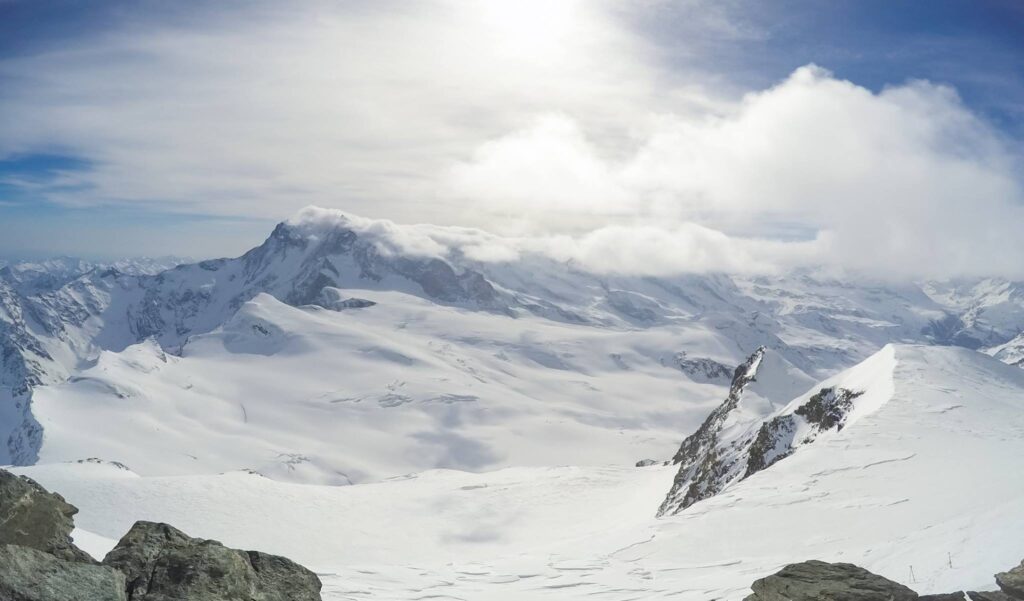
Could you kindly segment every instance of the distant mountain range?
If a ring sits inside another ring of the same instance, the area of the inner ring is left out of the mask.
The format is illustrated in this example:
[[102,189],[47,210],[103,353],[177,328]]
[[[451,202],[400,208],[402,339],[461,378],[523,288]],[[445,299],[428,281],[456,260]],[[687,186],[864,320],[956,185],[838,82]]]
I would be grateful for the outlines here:
[[[28,464],[37,460],[48,439],[32,394],[41,386],[67,395],[104,379],[96,372],[111,362],[129,363],[132,353],[178,361],[217,338],[223,354],[271,356],[283,349],[322,344],[330,314],[360,326],[358,340],[336,348],[335,365],[351,365],[372,356],[384,362],[367,368],[367,392],[362,396],[383,406],[427,399],[498,398],[511,387],[538,406],[530,411],[543,416],[555,398],[568,402],[574,425],[594,429],[603,418],[576,389],[616,390],[611,402],[673,414],[664,430],[690,431],[730,379],[729,371],[762,345],[812,381],[854,364],[891,342],[956,346],[983,350],[1009,363],[1020,363],[1024,353],[1024,283],[996,279],[902,284],[843,280],[800,273],[779,277],[712,275],[645,277],[597,273],[526,250],[501,261],[481,260],[480,248],[496,238],[470,229],[402,225],[353,217],[338,211],[310,208],[277,226],[264,243],[237,258],[177,264],[177,260],[147,260],[101,265],[70,259],[8,265],[0,271],[0,436],[0,463]],[[383,350],[396,332],[416,338],[411,344],[446,364],[432,384],[405,377],[415,363],[406,344]],[[360,464],[319,468],[316,478],[343,479],[336,472],[386,475],[417,463],[394,461],[378,469]],[[631,400],[622,379],[647,377],[661,386],[658,400]],[[438,465],[501,465],[493,450],[473,459],[430,459]],[[485,395],[458,382],[464,378],[495,390]],[[261,465],[256,459],[239,458],[219,468]],[[604,408],[617,429],[626,412]],[[637,453],[654,451],[653,444],[637,444]],[[530,388],[543,380],[552,390]],[[265,367],[272,371],[285,364],[279,361]],[[645,419],[633,417],[637,432]]]

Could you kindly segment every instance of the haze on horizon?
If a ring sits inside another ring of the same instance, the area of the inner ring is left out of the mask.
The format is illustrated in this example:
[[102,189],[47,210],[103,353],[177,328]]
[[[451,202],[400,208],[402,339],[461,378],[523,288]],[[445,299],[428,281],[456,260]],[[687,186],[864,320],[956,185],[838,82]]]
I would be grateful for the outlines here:
[[899,278],[986,275],[1024,277],[1024,181],[1020,146],[1024,129],[1024,10],[1012,2],[833,2],[649,2],[494,0],[477,3],[437,0],[416,2],[316,2],[285,6],[277,3],[0,2],[0,256],[73,254],[91,257],[176,254],[204,257],[239,254],[264,238],[273,225],[311,204],[394,222],[479,227],[520,248],[549,248],[552,240],[641,269],[656,259],[669,271],[730,271],[756,260],[764,271],[816,265]]

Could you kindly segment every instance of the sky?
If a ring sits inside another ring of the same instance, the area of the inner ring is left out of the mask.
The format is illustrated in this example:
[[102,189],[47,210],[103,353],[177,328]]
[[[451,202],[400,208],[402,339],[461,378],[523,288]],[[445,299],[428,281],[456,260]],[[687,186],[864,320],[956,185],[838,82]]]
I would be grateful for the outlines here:
[[528,249],[560,248],[623,272],[778,271],[812,265],[898,278],[998,275],[1024,278],[1024,168],[1024,4],[1010,0],[834,0],[621,0],[240,1],[208,2],[0,0],[0,257],[70,254],[98,259],[138,255],[231,256],[258,244],[275,224],[310,204],[374,219],[480,228]]

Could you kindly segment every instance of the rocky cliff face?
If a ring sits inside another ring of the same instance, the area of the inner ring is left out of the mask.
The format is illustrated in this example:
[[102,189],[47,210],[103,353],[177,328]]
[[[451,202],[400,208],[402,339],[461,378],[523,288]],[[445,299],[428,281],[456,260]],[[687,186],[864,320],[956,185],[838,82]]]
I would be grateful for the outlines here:
[[[752,387],[779,367],[765,369],[763,365],[768,351],[762,346],[736,369],[728,397],[709,416],[697,431],[685,439],[672,461],[680,466],[672,487],[658,511],[659,516],[678,513],[697,502],[720,493],[730,485],[769,467],[792,454],[800,447],[811,444],[824,432],[838,432],[842,429],[862,392],[837,386],[820,386],[807,399],[780,404],[771,411],[758,411],[749,397],[756,395]],[[787,392],[792,393],[796,388],[791,386]]]
[[671,462],[680,466],[672,487],[658,511],[658,516],[676,513],[695,503],[718,493],[731,483],[748,475],[749,451],[758,433],[757,425],[778,406],[803,391],[809,384],[809,379],[773,352],[762,345],[743,363],[735,369],[728,395],[723,403],[714,410],[696,431],[685,439]]
[[751,585],[752,593],[743,601],[817,601],[826,599],[856,601],[1024,601],[1024,562],[1016,568],[994,575],[1000,590],[980,592],[973,591],[926,595],[920,595],[908,587],[849,563],[831,563],[815,560],[811,560],[786,566],[774,574],[757,580]]

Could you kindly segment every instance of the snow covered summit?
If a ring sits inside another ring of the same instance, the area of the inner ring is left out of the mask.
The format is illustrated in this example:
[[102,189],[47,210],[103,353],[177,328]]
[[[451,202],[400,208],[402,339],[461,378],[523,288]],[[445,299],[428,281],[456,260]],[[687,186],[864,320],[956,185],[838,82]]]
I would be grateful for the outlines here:
[[[728,491],[742,481],[773,466],[793,456],[814,457],[821,445],[835,444],[835,440],[857,440],[869,446],[872,427],[890,428],[889,419],[902,420],[910,407],[918,422],[907,429],[937,427],[941,430],[969,415],[985,423],[1001,412],[1013,423],[1021,423],[1024,406],[1024,373],[979,353],[954,348],[888,345],[864,362],[820,383],[770,413],[753,414],[743,406],[746,388],[758,377],[763,350],[759,349],[737,372],[728,398],[682,446],[672,462],[681,465],[672,487],[659,510],[659,515],[677,514],[697,502]],[[992,395],[972,389],[970,383],[982,377],[1004,395]],[[964,401],[951,404],[949,396]],[[872,424],[857,426],[862,419]]]

